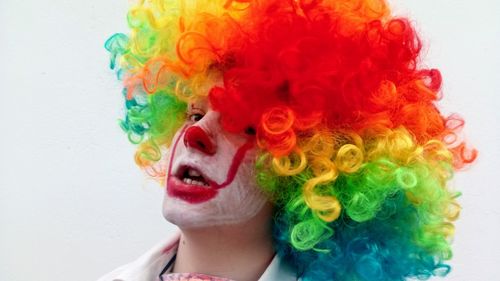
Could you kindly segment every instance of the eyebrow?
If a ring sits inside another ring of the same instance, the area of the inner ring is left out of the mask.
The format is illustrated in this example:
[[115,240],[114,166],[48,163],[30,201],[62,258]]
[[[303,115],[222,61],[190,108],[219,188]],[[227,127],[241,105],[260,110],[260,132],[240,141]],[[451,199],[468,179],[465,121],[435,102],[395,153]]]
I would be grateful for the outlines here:
[[[206,111],[206,109],[205,108],[196,106],[195,103],[191,103],[189,107],[190,110],[197,110]],[[209,105],[205,106],[205,107],[209,107],[207,106]]]

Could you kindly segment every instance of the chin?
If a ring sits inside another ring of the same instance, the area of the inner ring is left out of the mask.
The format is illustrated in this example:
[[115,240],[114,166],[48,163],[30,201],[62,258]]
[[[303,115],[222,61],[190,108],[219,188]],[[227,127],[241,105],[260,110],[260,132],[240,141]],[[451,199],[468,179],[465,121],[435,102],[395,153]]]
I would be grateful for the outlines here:
[[201,228],[213,226],[230,225],[234,225],[247,222],[258,214],[263,208],[267,202],[266,198],[261,194],[249,194],[240,200],[225,200],[223,191],[217,197],[207,202],[195,204],[184,201],[178,198],[171,197],[167,194],[165,194],[162,211],[163,215],[166,220],[182,229]]

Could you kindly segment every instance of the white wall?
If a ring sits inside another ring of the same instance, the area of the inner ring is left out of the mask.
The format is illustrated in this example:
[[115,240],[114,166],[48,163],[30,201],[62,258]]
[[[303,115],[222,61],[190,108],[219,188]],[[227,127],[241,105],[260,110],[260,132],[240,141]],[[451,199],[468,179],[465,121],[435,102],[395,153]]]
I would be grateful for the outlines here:
[[[134,148],[129,144],[117,125],[117,119],[122,116],[120,86],[108,68],[108,56],[102,45],[106,38],[116,32],[126,32],[125,17],[128,3],[124,0],[102,1],[93,0],[81,1],[26,1],[0,0],[0,281],[38,280],[43,281],[88,281],[136,257],[163,237],[173,231],[173,227],[164,221],[160,212],[162,191],[155,183],[148,181],[134,165],[132,158]],[[463,191],[461,201],[464,210],[456,228],[454,268],[447,281],[500,280],[496,273],[500,255],[500,213],[497,207],[500,187],[494,176],[500,164],[500,149],[494,145],[500,141],[499,110],[500,38],[500,2],[492,0],[465,1],[461,0],[393,0],[397,13],[413,18],[427,44],[426,59],[429,66],[438,67],[443,73],[445,84],[444,112],[458,111],[467,119],[466,130],[468,138],[480,151],[480,156],[475,166],[465,173],[458,174],[453,183]]]

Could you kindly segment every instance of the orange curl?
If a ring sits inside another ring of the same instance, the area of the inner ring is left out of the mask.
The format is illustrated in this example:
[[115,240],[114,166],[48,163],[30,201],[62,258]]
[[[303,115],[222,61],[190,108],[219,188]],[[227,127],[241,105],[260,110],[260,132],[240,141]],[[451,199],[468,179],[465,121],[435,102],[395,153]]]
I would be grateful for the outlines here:
[[454,157],[453,158],[453,166],[457,169],[463,168],[466,164],[469,164],[473,162],[477,157],[478,153],[476,149],[471,149],[466,147],[466,145],[463,141],[462,143],[456,147],[450,149]]
[[[155,93],[159,87],[166,87],[173,79],[166,74],[178,73],[181,69],[173,64],[168,58],[164,57],[157,57],[159,58],[154,58],[148,61],[145,65],[140,76],[142,77],[142,84],[143,88],[146,93],[151,94]],[[171,70],[168,72],[166,71]]]
[[287,155],[293,150],[296,145],[297,139],[295,134],[293,130],[290,129],[285,132],[279,135],[262,135],[262,133],[257,132],[257,143],[260,148],[266,149],[275,157],[279,157]]
[[266,134],[273,135],[280,135],[286,132],[291,128],[294,123],[295,119],[295,115],[293,111],[289,108],[285,106],[280,106],[278,107],[274,107],[262,115],[261,124],[262,128]]
[[400,98],[399,94],[395,85],[392,81],[386,80],[382,80],[379,85],[378,89],[373,93],[371,97],[371,101],[375,104],[381,107],[385,107],[397,104],[397,103],[400,99]]
[[209,63],[219,58],[219,53],[220,49],[215,46],[203,33],[193,31],[182,33],[177,42],[176,50],[179,60],[188,65],[196,72],[203,70]]
[[133,76],[130,76],[124,79],[124,87],[126,90],[126,98],[127,100],[131,100],[133,98],[135,89],[137,86],[137,85],[141,84],[143,79],[142,74],[137,74]]
[[257,132],[257,139],[258,145],[262,148],[267,149],[272,153],[274,157],[280,157],[288,154],[293,150],[296,145],[297,140],[295,132],[292,128],[295,119],[295,115],[291,109],[285,106],[278,106],[272,108],[263,114],[261,118],[260,125]]

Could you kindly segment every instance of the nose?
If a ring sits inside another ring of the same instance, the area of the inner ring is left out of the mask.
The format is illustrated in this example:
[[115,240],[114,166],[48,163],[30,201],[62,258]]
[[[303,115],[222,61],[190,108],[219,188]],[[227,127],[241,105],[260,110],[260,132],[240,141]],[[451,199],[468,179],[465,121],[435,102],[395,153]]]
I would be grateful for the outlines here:
[[190,147],[198,150],[208,155],[212,155],[215,154],[216,150],[215,146],[206,132],[201,127],[197,126],[192,126],[186,130],[183,141],[186,147]]

